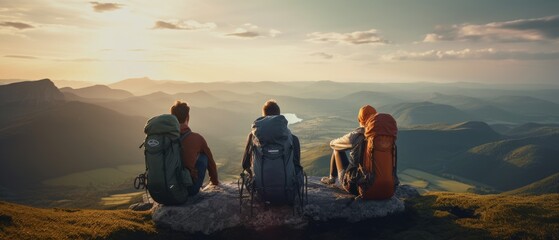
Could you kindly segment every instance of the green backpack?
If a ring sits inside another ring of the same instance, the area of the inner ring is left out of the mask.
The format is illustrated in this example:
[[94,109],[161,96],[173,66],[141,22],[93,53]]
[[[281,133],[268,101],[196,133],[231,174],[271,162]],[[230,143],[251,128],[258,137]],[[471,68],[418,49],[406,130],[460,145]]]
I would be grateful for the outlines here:
[[188,196],[187,187],[193,185],[192,179],[189,171],[184,167],[181,155],[181,145],[182,141],[190,132],[181,135],[180,132],[179,122],[175,116],[170,114],[165,114],[151,118],[147,123],[144,130],[147,135],[144,142],[141,147],[145,147],[144,151],[146,168],[145,178],[148,184],[144,184],[147,188],[151,197],[158,203],[168,205],[177,205],[186,202]]

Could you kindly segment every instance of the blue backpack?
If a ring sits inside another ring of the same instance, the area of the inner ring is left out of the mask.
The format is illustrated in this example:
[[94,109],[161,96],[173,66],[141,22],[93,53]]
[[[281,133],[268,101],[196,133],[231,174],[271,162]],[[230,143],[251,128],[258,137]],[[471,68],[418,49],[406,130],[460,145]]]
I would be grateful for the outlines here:
[[[240,193],[242,202],[243,187],[246,186],[248,191],[251,195],[251,213],[252,211],[252,204],[255,198],[267,204],[281,205],[282,204],[294,204],[298,199],[301,207],[303,204],[305,177],[302,167],[294,162],[294,150],[292,134],[287,126],[287,121],[285,117],[281,115],[268,116],[262,117],[255,120],[252,127],[249,152],[251,156],[252,161],[249,169],[245,169],[241,175]],[[251,173],[246,176],[245,171]]]

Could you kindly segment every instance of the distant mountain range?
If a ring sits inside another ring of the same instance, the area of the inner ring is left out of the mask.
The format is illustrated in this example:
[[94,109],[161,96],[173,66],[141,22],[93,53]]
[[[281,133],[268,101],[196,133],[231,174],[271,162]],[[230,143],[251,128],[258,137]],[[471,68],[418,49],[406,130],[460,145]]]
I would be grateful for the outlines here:
[[[212,82],[208,83],[161,80],[154,80],[147,78],[128,79],[105,86],[97,85],[79,89],[61,88],[67,100],[73,100],[91,102],[106,102],[134,97],[151,98],[151,94],[167,94],[166,99],[185,100],[197,107],[212,107],[237,112],[236,107],[248,113],[259,113],[251,109],[259,109],[262,101],[273,98],[280,101],[287,112],[294,112],[305,117],[324,116],[331,115],[346,116],[357,111],[362,104],[366,103],[372,105],[380,111],[391,113],[398,116],[402,126],[437,123],[445,123],[450,124],[472,120],[493,123],[513,123],[543,122],[548,123],[559,122],[559,98],[554,98],[553,93],[559,94],[559,89],[543,89],[508,87],[468,83],[441,84],[429,83],[390,84],[374,83],[343,83],[327,81],[307,82]],[[207,95],[205,97],[195,95]]]
[[[559,138],[558,103],[521,94],[545,90],[529,89],[485,89],[478,96],[468,95],[477,85],[450,85],[424,84],[416,93],[404,84],[335,83],[330,81],[282,83],[267,82],[251,83],[186,83],[175,81],[156,81],[148,79],[131,79],[107,86],[99,85],[82,88],[57,88],[51,80],[22,82],[0,85],[0,186],[11,188],[36,184],[45,179],[81,171],[132,163],[142,163],[143,156],[137,145],[143,140],[143,126],[148,118],[167,112],[175,100],[185,100],[191,105],[191,128],[205,136],[219,162],[221,174],[235,177],[240,171],[239,161],[252,121],[260,115],[262,104],[269,99],[277,99],[283,113],[294,113],[304,120],[289,127],[299,136],[303,145],[303,163],[309,174],[318,175],[326,174],[331,152],[327,142],[357,127],[357,111],[363,104],[372,104],[378,111],[391,113],[397,120],[400,130],[398,140],[400,169],[412,168],[441,176],[451,176],[474,185],[486,186],[501,191],[508,191],[534,183],[559,172],[559,165],[555,160],[559,152]],[[465,90],[458,94],[450,94],[459,89]],[[496,94],[487,97],[491,91]]]
[[484,99],[459,95],[448,95],[436,93],[428,100],[435,103],[451,105],[469,114],[479,120],[494,122],[506,122],[513,123],[537,121],[552,122],[559,122],[559,104],[552,102],[528,96],[503,95]]
[[[74,88],[82,88],[95,85],[95,83],[91,82],[75,80],[49,80],[52,82],[59,88],[69,87]],[[2,85],[19,82],[30,81],[34,81],[34,80],[14,79],[0,79],[0,85]]]
[[75,89],[68,87],[61,88],[60,91],[64,93],[71,93],[79,96],[85,98],[91,98],[93,99],[101,97],[105,99],[122,99],[135,96],[133,94],[124,90],[116,89],[112,89],[104,85],[96,85],[87,87]]

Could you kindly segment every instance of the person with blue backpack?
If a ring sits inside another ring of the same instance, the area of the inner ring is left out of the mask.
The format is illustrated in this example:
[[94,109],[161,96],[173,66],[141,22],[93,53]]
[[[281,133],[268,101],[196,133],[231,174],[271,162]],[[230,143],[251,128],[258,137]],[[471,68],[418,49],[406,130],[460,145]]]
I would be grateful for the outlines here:
[[242,184],[240,183],[241,206],[242,202],[243,188],[246,187],[251,196],[251,206],[255,198],[267,204],[273,204],[277,205],[286,204],[294,204],[298,198],[302,204],[303,198],[304,174],[303,169],[300,163],[300,143],[298,138],[292,134],[288,127],[288,121],[281,113],[279,106],[274,100],[269,100],[264,105],[262,109],[262,117],[257,118],[252,125],[252,129],[248,136],[245,149],[241,163],[243,170],[241,176]]

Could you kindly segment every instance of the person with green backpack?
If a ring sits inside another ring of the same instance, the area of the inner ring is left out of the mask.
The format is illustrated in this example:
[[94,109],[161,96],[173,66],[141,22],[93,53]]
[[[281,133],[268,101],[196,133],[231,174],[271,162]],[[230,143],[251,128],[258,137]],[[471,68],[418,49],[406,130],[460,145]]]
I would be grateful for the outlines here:
[[186,102],[176,101],[174,105],[171,108],[171,114],[175,116],[179,121],[182,147],[182,151],[181,153],[184,166],[188,169],[193,181],[193,185],[188,187],[187,190],[190,196],[196,195],[199,191],[204,181],[207,169],[211,185],[218,185],[219,183],[217,169],[212,153],[204,137],[197,133],[192,132],[188,124],[190,117],[189,113],[190,108]]
[[163,205],[179,205],[185,203],[189,196],[197,195],[204,181],[206,169],[209,173],[211,185],[219,185],[216,163],[205,139],[199,133],[193,133],[188,125],[190,108],[186,102],[177,101],[170,109],[171,114],[164,114],[150,118],[144,129],[146,137],[140,148],[144,148],[146,171],[135,178],[134,185],[136,189],[146,189],[153,200]]

